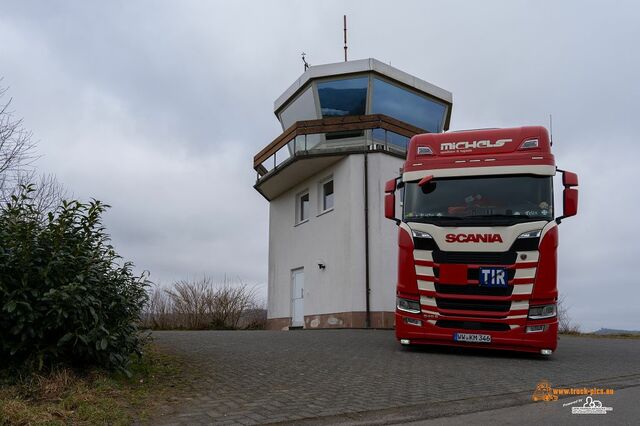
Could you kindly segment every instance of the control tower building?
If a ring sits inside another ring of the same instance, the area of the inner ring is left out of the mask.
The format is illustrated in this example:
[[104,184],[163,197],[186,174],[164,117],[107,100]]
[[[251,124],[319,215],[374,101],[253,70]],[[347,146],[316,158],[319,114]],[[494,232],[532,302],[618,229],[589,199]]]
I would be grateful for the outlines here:
[[415,134],[448,130],[452,108],[452,93],[374,59],[365,59],[310,67],[275,101],[274,110],[284,132],[255,155],[253,163],[257,178],[254,188],[269,202],[268,321],[269,329],[312,328],[393,328],[397,261],[397,233],[394,223],[384,218],[384,182],[398,174],[404,160],[409,139]]

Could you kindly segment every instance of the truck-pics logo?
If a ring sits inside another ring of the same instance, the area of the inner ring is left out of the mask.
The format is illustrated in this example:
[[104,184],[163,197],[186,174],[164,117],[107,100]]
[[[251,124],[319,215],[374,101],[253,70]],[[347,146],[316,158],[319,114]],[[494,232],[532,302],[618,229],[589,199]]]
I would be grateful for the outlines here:
[[502,243],[503,241],[500,234],[446,234],[446,242],[451,243],[457,242],[460,243],[477,243],[481,242],[486,243],[493,243],[497,242]]
[[507,143],[512,142],[512,139],[500,139],[493,142],[490,140],[478,140],[470,142],[467,141],[442,143],[440,149],[441,153],[452,152],[464,152],[469,151],[473,149],[479,149],[494,148],[503,147]]

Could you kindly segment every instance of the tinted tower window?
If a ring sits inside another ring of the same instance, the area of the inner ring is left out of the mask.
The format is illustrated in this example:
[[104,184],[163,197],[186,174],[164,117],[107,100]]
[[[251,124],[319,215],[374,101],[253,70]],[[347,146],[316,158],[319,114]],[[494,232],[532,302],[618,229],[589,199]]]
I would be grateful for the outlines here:
[[324,117],[338,116],[361,115],[365,114],[368,81],[368,77],[354,78],[319,82],[317,86],[322,115]]

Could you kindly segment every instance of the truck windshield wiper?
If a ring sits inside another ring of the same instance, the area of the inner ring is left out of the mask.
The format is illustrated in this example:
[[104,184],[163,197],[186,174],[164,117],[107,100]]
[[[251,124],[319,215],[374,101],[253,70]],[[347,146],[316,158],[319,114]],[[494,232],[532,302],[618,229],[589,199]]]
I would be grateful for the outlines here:
[[502,218],[515,219],[548,219],[542,216],[531,216],[523,214],[516,215],[514,214],[485,214],[483,215],[477,215],[469,216],[469,218],[498,218],[498,219]]
[[465,217],[453,216],[415,216],[417,217],[406,218],[407,221],[416,221],[435,220],[462,220],[466,219]]

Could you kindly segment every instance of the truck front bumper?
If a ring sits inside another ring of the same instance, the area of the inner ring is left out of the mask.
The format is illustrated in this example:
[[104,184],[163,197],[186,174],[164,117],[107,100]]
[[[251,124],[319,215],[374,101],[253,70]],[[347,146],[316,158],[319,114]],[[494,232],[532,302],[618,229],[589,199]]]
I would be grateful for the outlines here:
[[[464,347],[508,350],[541,353],[550,354],[545,351],[555,351],[557,347],[558,322],[556,317],[545,320],[531,320],[523,319],[511,329],[503,331],[480,330],[456,328],[446,328],[437,326],[435,320],[429,320],[418,314],[410,314],[403,312],[396,312],[396,338],[406,344],[417,345],[440,345]],[[455,341],[454,337],[455,333],[478,334],[488,335],[492,337],[490,343],[475,343]],[[526,332],[528,326],[545,326],[544,331]],[[412,318],[414,323],[418,319],[422,324],[417,325],[406,322],[405,318]],[[467,318],[471,321],[479,321],[479,318]]]

